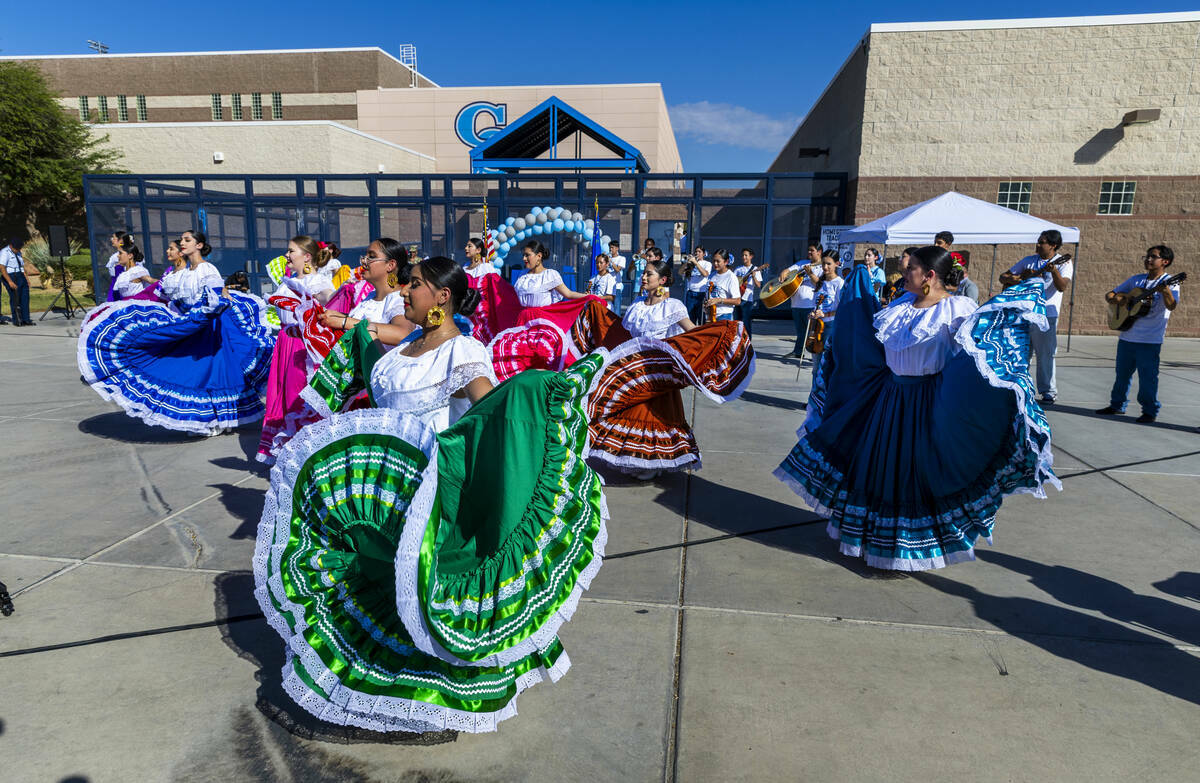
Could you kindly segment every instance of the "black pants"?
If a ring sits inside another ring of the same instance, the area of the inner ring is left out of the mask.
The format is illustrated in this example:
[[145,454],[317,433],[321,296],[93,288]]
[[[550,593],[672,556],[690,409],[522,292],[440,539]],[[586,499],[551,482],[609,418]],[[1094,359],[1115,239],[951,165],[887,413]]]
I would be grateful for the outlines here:
[[738,307],[738,318],[742,321],[748,336],[752,336],[752,328],[753,312],[756,305],[756,301],[743,301]]
[[791,312],[796,333],[796,342],[794,352],[798,355],[802,355],[804,351],[809,325],[809,317],[813,311],[813,308],[796,308],[792,307]]

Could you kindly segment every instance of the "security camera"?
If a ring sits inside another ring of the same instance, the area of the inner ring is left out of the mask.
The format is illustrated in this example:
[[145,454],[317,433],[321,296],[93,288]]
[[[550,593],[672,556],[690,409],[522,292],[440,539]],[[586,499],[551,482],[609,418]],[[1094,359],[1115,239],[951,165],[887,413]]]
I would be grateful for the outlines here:
[[223,163],[225,159],[223,152],[215,151],[213,154],[213,163],[218,164]]

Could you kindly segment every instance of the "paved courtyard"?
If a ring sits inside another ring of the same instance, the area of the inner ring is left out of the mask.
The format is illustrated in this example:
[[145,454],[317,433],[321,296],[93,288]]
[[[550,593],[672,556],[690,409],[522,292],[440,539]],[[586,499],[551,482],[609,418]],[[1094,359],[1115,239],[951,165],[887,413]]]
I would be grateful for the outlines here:
[[1008,499],[996,524],[995,547],[981,549],[978,561],[919,576],[886,579],[837,554],[820,521],[770,473],[793,444],[811,372],[776,358],[790,349],[783,322],[758,322],[759,371],[744,398],[720,408],[689,393],[705,469],[644,484],[609,477],[609,557],[562,638],[575,666],[558,684],[537,686],[520,698],[520,713],[491,735],[380,736],[325,727],[291,704],[280,688],[281,642],[257,614],[249,568],[267,475],[253,460],[257,428],[206,440],[145,427],[80,384],[75,362],[76,326],[58,316],[29,329],[0,328],[0,473],[3,477],[0,577],[14,596],[16,613],[0,619],[0,777],[7,781],[279,780],[426,781],[1107,781],[1196,779],[1200,750],[1200,340],[1167,340],[1160,393],[1166,405],[1154,427],[1091,415],[1108,400],[1116,340],[1077,336],[1059,362],[1060,403],[1049,414],[1063,492],[1041,501],[1025,496]]

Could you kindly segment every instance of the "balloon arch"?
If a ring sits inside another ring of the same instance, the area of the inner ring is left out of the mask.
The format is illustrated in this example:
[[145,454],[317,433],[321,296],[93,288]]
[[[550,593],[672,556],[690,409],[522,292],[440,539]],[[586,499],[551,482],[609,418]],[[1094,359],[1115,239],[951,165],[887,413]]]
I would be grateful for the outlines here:
[[[496,258],[494,265],[501,268],[508,253],[522,242],[543,235],[548,236],[557,233],[565,234],[575,243],[593,241],[596,229],[593,219],[587,219],[579,212],[573,212],[563,206],[550,207],[535,207],[523,217],[508,217],[498,228],[488,230],[496,246]],[[609,235],[600,235],[599,240],[601,248],[606,248],[610,240]]]

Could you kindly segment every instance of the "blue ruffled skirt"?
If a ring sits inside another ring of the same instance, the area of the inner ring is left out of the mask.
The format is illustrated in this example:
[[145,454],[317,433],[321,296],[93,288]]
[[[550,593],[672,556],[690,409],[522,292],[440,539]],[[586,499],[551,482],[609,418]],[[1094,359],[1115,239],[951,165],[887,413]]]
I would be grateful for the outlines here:
[[827,529],[845,554],[864,558],[872,567],[909,571],[924,570],[974,558],[973,549],[979,537],[990,542],[994,521],[1004,495],[1026,492],[1044,498],[1043,484],[1061,487],[1051,468],[1050,430],[1030,382],[1028,329],[1046,325],[1040,280],[1013,287],[991,299],[968,317],[957,333],[958,351],[938,374],[900,377],[889,370],[872,322],[879,305],[864,286],[855,286],[855,270],[843,294],[833,338],[823,357],[800,440],[774,473],[830,521]]
[[211,295],[208,301],[182,314],[158,302],[130,300],[102,306],[86,319],[78,341],[77,360],[83,380],[106,399],[116,402],[129,414],[155,426],[209,436],[262,418],[265,408],[262,396],[269,372],[275,336],[264,316],[266,307],[259,297],[234,292],[228,301]]

